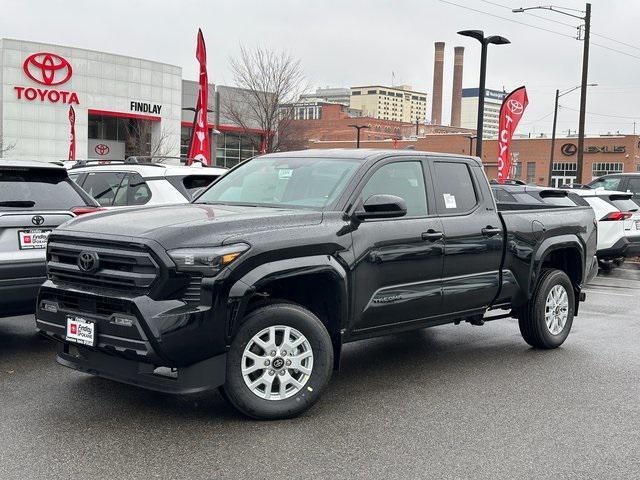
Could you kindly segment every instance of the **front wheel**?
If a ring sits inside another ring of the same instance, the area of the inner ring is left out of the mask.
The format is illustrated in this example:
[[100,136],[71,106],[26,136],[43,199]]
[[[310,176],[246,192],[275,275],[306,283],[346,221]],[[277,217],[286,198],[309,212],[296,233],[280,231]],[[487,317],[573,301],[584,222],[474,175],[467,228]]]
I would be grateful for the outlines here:
[[542,273],[535,291],[525,308],[521,313],[518,320],[521,333],[525,341],[530,345],[536,348],[546,349],[557,348],[565,341],[571,329],[574,315],[575,295],[572,283],[564,271],[554,269],[546,269]]
[[307,410],[317,401],[330,379],[333,366],[333,348],[328,332],[320,320],[310,311],[298,305],[286,303],[277,303],[259,308],[249,313],[233,341],[227,357],[226,383],[223,388],[226,397],[240,412],[257,419],[280,419],[294,417]]

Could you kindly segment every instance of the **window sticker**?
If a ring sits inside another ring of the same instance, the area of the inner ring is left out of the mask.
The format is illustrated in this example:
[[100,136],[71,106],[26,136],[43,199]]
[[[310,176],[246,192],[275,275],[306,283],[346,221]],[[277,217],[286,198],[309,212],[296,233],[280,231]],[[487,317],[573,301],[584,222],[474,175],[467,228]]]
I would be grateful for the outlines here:
[[279,179],[291,178],[293,173],[293,169],[292,169],[280,168],[282,169],[278,169],[278,175]]
[[449,209],[453,209],[457,208],[456,200],[455,195],[447,193],[444,193],[443,196],[444,200],[445,208]]

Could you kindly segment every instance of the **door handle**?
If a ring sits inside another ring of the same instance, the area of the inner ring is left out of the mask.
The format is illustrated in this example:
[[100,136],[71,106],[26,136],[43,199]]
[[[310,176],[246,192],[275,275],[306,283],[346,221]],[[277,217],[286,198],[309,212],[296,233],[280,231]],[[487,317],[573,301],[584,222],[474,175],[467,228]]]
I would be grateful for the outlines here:
[[481,230],[482,234],[489,237],[499,234],[502,230],[499,228],[494,227],[490,226],[487,226]]
[[436,231],[432,229],[430,229],[420,235],[423,240],[424,240],[432,242],[443,238],[443,232],[439,231]]

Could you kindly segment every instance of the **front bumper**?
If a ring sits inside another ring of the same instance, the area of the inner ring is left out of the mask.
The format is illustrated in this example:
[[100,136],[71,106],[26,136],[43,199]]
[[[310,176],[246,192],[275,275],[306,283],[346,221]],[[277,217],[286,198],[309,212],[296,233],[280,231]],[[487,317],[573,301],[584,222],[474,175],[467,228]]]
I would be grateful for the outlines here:
[[45,270],[45,264],[44,260],[22,263],[13,263],[0,265],[0,316],[20,315],[34,313],[36,308],[36,300],[40,286],[46,281]]
[[96,350],[60,342],[56,359],[59,364],[80,371],[108,379],[157,391],[175,394],[184,394],[200,392],[216,388],[225,383],[226,359],[226,353],[215,356],[186,367],[171,369],[164,367],[159,368],[152,364],[117,357]]

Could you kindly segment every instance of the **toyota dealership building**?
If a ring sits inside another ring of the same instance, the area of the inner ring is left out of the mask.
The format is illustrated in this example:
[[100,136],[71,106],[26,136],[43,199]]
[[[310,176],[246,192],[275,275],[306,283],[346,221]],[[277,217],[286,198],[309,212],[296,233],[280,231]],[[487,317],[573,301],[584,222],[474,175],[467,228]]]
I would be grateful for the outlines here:
[[[9,158],[41,160],[63,160],[68,157],[70,133],[69,107],[75,109],[76,158],[122,159],[130,155],[186,155],[197,91],[197,83],[183,80],[181,67],[149,60],[77,48],[10,39],[0,39],[0,155]],[[262,133],[259,129],[243,129],[227,121],[220,111],[220,123],[215,127],[221,132],[212,143],[217,165],[231,166],[256,153]],[[216,86],[210,85],[210,129],[214,128],[215,111],[221,107],[216,103]],[[217,86],[220,103],[238,98],[237,89]]]

